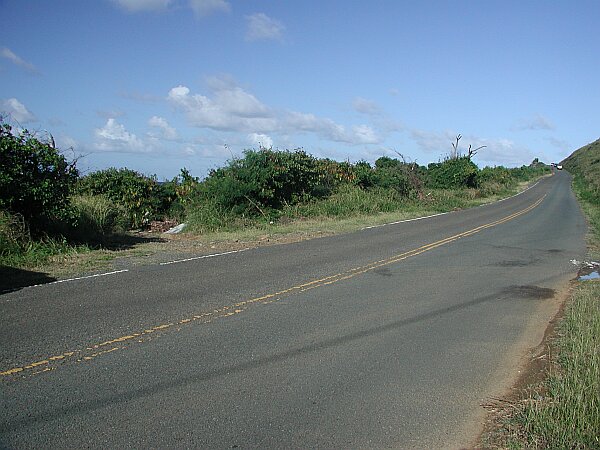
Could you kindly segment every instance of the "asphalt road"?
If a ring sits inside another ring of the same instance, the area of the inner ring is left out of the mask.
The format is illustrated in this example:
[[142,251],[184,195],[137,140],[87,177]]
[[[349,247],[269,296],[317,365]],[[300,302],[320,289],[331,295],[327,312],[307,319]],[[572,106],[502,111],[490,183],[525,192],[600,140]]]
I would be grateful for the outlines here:
[[514,198],[483,207],[326,238],[159,265],[137,267],[125,272],[26,288],[0,296],[0,447],[13,448],[305,448],[429,448],[468,445],[484,412],[480,404],[514,380],[527,347],[537,343],[557,303],[557,292],[578,270],[569,260],[583,258],[586,225],[570,189],[570,175],[561,171]]

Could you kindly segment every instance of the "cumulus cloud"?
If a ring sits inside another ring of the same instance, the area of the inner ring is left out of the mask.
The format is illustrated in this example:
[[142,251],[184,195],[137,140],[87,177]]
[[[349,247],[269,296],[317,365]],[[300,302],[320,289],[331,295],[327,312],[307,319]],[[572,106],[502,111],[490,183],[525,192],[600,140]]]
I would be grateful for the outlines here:
[[213,77],[207,81],[210,92],[206,95],[192,93],[188,87],[180,85],[171,89],[167,97],[170,104],[180,111],[184,113],[190,124],[197,127],[222,131],[243,132],[248,134],[267,135],[271,133],[289,134],[300,133],[313,133],[328,140],[353,144],[372,144],[382,141],[374,129],[367,125],[358,125],[348,129],[328,118],[318,117],[313,114],[287,110],[278,110],[268,106],[238,85],[229,77]]
[[231,8],[230,4],[225,0],[190,0],[190,6],[198,16],[206,16],[216,12],[229,12]]
[[33,122],[37,120],[34,114],[29,111],[20,101],[15,98],[10,98],[2,101],[2,111],[7,114],[11,117],[18,122],[22,124]]
[[166,10],[170,4],[172,0],[111,0],[120,7],[130,12],[155,11]]
[[231,89],[224,89],[213,92],[213,98],[198,94],[191,94],[189,88],[182,86],[178,86],[170,90],[168,97],[169,102],[184,112],[191,123],[197,127],[229,131],[244,131],[257,132],[271,130],[276,127],[275,120],[271,115],[269,109],[254,97],[238,87]]
[[519,131],[538,130],[555,130],[556,126],[549,120],[541,115],[538,114],[532,117],[519,120],[514,129]]
[[250,41],[269,40],[281,40],[285,29],[285,26],[279,21],[269,17],[263,13],[256,13],[246,17],[247,23],[246,40]]
[[353,136],[356,141],[363,144],[376,144],[381,142],[381,138],[377,134],[370,126],[365,125],[353,126]]
[[95,130],[95,135],[96,141],[94,147],[99,150],[106,151],[142,152],[149,151],[141,140],[135,134],[128,132],[123,125],[118,123],[114,118],[109,118],[104,126]]
[[24,60],[8,48],[3,46],[0,50],[0,56],[8,60],[14,64],[32,73],[38,74],[39,72],[37,68],[31,63]]
[[150,126],[159,129],[161,133],[161,137],[165,139],[176,139],[178,135],[176,129],[169,125],[166,119],[158,116],[154,116],[149,119],[148,124]]
[[261,148],[266,148],[268,149],[273,147],[273,141],[271,137],[265,134],[252,133],[247,136],[249,140],[253,146]]
[[371,100],[360,97],[356,97],[352,102],[352,106],[355,111],[367,115],[375,115],[380,113],[381,109],[377,103]]

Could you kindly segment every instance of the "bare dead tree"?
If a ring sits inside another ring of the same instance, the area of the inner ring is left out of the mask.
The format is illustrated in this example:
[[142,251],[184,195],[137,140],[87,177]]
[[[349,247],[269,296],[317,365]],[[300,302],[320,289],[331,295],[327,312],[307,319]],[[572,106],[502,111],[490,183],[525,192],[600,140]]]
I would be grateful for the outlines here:
[[[458,147],[459,146],[459,142],[463,135],[458,134],[456,138],[456,143],[451,143],[453,150],[451,154],[449,159],[457,159],[461,157],[460,151]],[[470,143],[468,150],[467,157],[469,160],[476,155],[478,151],[488,146],[484,145],[473,149]]]
[[462,138],[462,135],[460,134],[459,133],[456,137],[456,143],[451,143],[453,150],[450,156],[450,159],[458,159],[460,156],[460,152],[458,148],[460,139]]
[[416,160],[412,161],[411,158],[407,158],[401,153],[395,150],[393,150],[401,159],[403,163],[402,169],[406,175],[412,187],[416,192],[420,200],[423,196],[423,183],[419,175],[417,170],[418,166]]
[[470,160],[472,156],[476,155],[479,150],[484,148],[488,146],[485,145],[481,146],[475,149],[473,149],[472,150],[471,145],[469,145],[468,154],[467,156]]

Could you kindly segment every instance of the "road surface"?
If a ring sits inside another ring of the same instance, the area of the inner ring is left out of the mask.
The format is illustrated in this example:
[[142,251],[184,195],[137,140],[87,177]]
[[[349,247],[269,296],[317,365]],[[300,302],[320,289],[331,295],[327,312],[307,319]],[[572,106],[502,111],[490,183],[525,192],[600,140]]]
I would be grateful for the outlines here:
[[481,403],[513,382],[528,347],[536,345],[557,307],[558,291],[578,270],[569,260],[583,258],[586,225],[570,188],[570,176],[563,172],[545,179],[518,196],[492,205],[315,240],[140,267],[100,276],[24,288],[0,296],[0,447],[13,448],[307,448],[433,448],[469,445],[484,414]]

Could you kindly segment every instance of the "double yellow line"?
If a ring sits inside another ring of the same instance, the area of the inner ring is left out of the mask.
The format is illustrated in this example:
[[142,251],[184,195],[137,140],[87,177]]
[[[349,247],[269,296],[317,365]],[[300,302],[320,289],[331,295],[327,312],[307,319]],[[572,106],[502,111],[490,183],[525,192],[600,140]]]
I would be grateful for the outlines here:
[[18,374],[22,375],[27,374],[31,375],[55,369],[51,364],[69,359],[79,362],[91,360],[99,356],[125,348],[123,343],[142,342],[150,339],[150,335],[170,329],[180,330],[182,326],[188,325],[195,322],[208,323],[215,319],[229,317],[241,313],[253,304],[277,301],[283,297],[344,281],[373,270],[410,258],[456,241],[462,238],[471,236],[484,230],[510,221],[529,212],[541,204],[546,196],[545,195],[528,207],[498,220],[477,227],[388,258],[377,261],[333,275],[298,285],[276,292],[219,308],[176,321],[162,324],[130,334],[92,345],[84,349],[65,352],[59,355],[51,356],[39,361],[0,372],[0,376],[6,377]]

